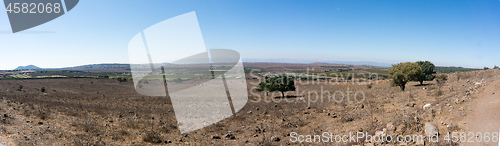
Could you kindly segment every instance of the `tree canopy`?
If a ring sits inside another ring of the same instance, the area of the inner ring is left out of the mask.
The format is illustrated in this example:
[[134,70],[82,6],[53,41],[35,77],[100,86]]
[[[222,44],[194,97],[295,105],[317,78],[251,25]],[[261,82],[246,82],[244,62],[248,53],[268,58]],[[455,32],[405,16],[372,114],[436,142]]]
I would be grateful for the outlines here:
[[276,76],[270,78],[266,78],[266,80],[262,82],[261,81],[257,87],[257,91],[266,92],[273,92],[277,91],[281,92],[283,97],[285,96],[284,93],[284,92],[289,91],[295,91],[295,86],[293,78],[283,74],[282,75]]
[[435,70],[435,65],[429,61],[417,61],[416,63],[420,66],[422,71],[420,75],[417,76],[416,81],[419,81],[422,86],[423,82],[424,81],[431,81],[435,78],[434,74],[435,74],[434,68]]
[[421,75],[422,71],[422,70],[419,64],[417,63],[406,62],[404,63],[400,63],[396,65],[392,65],[394,66],[388,70],[389,73],[391,78],[392,78],[395,85],[400,86],[401,90],[404,91],[406,83],[410,81],[416,80],[419,75]]

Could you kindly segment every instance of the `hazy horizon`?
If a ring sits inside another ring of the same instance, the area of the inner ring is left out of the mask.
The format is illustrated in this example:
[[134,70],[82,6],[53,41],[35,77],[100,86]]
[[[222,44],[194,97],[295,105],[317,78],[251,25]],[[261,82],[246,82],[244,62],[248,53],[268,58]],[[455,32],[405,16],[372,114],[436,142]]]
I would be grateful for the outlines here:
[[[244,64],[245,63],[279,63],[300,64],[325,63],[326,64],[347,65],[365,65],[381,67],[391,67],[392,64],[396,64],[401,62],[392,63],[387,63],[370,61],[332,61],[322,60],[318,61],[310,60],[304,60],[300,61],[295,59],[277,58],[269,59],[247,58],[242,58]],[[82,66],[91,65],[118,64],[122,65],[123,64],[128,64],[130,63],[108,62],[105,62],[101,63],[81,64],[72,66],[50,67],[45,67],[41,65],[33,64],[31,64],[21,65],[11,69],[0,69],[1,70],[14,70],[19,67],[24,67],[32,65],[38,67],[42,69],[55,69],[68,68]],[[435,66],[446,67],[459,67],[468,68],[479,69],[483,69],[483,67],[476,68],[472,67],[462,66],[453,66],[437,65]],[[411,62],[416,62],[414,61],[408,61]],[[494,67],[489,67],[492,68]]]
[[31,64],[47,68],[53,68],[102,63],[128,63],[127,45],[133,36],[154,24],[179,15],[195,11],[199,22],[206,49],[219,48],[231,49],[239,52],[242,58],[271,59],[292,58],[315,61],[334,61],[357,62],[366,61],[390,64],[423,60],[428,60],[439,66],[457,66],[477,68],[500,66],[500,48],[500,13],[499,0],[484,1],[454,1],[450,0],[438,1],[425,0],[421,1],[317,1],[313,3],[306,1],[245,1],[132,1],[125,3],[116,0],[102,1],[88,1],[80,1],[76,7],[61,17],[31,29],[17,33],[11,33],[7,15],[0,15],[0,38],[3,42],[0,69],[10,69]]

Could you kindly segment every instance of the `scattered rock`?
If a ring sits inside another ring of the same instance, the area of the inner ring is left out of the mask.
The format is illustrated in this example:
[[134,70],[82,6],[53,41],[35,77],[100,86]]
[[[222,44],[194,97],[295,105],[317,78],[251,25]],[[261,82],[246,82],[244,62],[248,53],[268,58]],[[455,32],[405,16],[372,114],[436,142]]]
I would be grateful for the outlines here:
[[457,110],[462,111],[464,110],[464,107],[458,107],[460,108]]
[[234,135],[229,133],[230,134],[226,134],[224,137],[228,139],[235,139],[235,136]]
[[306,109],[310,109],[312,108],[308,106],[307,108],[306,106]]
[[375,135],[380,135],[378,136],[384,137],[386,135],[387,131],[386,127],[385,129],[384,127],[382,131],[377,131],[376,130]]
[[415,145],[425,145],[425,143],[423,139],[416,139]]
[[391,132],[395,130],[395,127],[392,122],[388,123],[386,125],[387,130]]
[[425,132],[426,136],[433,136],[431,137],[436,136],[440,135],[439,134],[438,129],[436,128],[437,127],[428,122],[426,122],[425,125]]
[[459,131],[460,129],[458,125],[459,124],[457,124],[453,122],[452,122],[448,125],[447,126],[448,131]]
[[221,137],[217,135],[215,135],[211,137],[213,138],[211,139],[221,139]]
[[406,126],[407,125],[401,124],[398,126],[397,127],[395,132],[399,134],[403,134],[407,129],[406,130]]
[[278,136],[273,136],[271,139],[272,141],[277,142],[281,140]]
[[423,107],[424,111],[425,110],[431,107],[431,104],[425,104]]

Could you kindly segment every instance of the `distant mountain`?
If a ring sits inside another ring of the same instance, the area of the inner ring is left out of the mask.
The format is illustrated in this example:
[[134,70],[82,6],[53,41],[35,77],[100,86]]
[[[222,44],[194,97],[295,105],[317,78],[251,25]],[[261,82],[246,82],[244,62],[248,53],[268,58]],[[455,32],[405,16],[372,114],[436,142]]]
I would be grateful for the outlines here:
[[110,63],[112,64],[106,63],[108,64],[94,64],[86,65],[71,67],[62,68],[52,69],[55,70],[64,70],[77,71],[96,72],[130,72],[130,65],[128,64]]
[[13,70],[40,70],[43,68],[40,68],[34,65],[29,65],[25,66],[20,66]]

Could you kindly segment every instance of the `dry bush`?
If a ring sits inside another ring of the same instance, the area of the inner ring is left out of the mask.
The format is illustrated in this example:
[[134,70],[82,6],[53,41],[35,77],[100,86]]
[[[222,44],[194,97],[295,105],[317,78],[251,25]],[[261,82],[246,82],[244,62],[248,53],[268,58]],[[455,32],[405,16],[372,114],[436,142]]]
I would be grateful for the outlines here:
[[155,132],[147,132],[143,138],[143,141],[146,142],[153,143],[155,144],[162,143],[162,141],[160,137],[160,135]]
[[435,93],[436,96],[440,96],[443,95],[443,91],[440,89],[438,89]]
[[177,126],[173,124],[163,124],[159,123],[162,125],[159,130],[160,132],[165,133],[170,133],[172,131],[177,129]]
[[442,73],[436,76],[436,82],[437,82],[439,86],[441,86],[448,80],[448,76],[446,74]]
[[340,117],[339,122],[344,123],[350,122],[354,121],[354,115],[346,113],[343,113]]
[[368,85],[367,83],[367,88],[370,89],[372,88],[373,84],[374,83],[369,83]]

